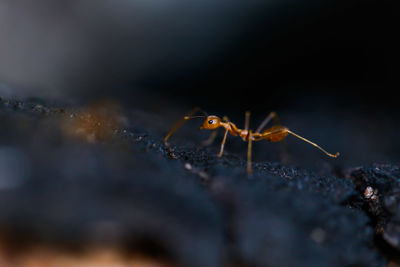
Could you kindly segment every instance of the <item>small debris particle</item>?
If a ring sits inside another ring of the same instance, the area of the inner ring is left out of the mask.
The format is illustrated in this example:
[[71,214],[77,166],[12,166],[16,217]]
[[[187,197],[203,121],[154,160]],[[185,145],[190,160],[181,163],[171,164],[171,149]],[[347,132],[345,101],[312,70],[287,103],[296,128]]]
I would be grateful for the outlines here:
[[367,199],[376,200],[378,191],[377,190],[376,188],[375,190],[370,186],[369,186],[365,189],[364,193],[364,197]]
[[324,230],[320,228],[316,228],[311,232],[310,236],[312,240],[319,244],[325,241],[326,237],[326,234]]
[[364,197],[368,199],[372,197],[371,196],[373,195],[373,188],[370,186],[369,186],[365,189],[364,193]]
[[209,176],[208,175],[205,171],[200,171],[198,174],[200,177],[201,178],[204,180],[208,180]]
[[168,154],[171,158],[175,159],[179,159],[178,158],[174,153],[174,151],[170,148],[168,148]]
[[191,171],[193,169],[191,164],[189,163],[185,163],[184,168],[187,170]]

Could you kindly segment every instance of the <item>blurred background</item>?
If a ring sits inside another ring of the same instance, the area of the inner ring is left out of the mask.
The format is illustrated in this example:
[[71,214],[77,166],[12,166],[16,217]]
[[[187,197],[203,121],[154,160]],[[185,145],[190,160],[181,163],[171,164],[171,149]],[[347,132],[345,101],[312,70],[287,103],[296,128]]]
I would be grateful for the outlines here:
[[[397,161],[400,154],[398,111],[394,89],[399,87],[394,68],[395,34],[393,1],[353,0],[288,1],[284,0],[250,1],[223,0],[219,1],[137,0],[56,1],[0,0],[0,94],[4,97],[39,97],[77,103],[104,97],[115,99],[127,107],[141,109],[161,115],[170,114],[171,123],[193,106],[200,106],[211,113],[229,116],[232,121],[242,126],[244,110],[252,110],[253,128],[273,109],[280,114],[282,123],[331,150],[341,150],[343,166],[355,165],[375,161]],[[292,158],[301,157],[304,164],[306,147],[299,144],[300,152]],[[290,142],[293,152],[298,151],[296,141]]]
[[[221,266],[221,262],[235,263],[228,266],[294,266],[385,266],[374,264],[378,239],[374,234],[374,216],[364,209],[371,203],[362,202],[364,189],[357,192],[347,173],[357,166],[373,163],[400,164],[400,128],[397,90],[399,86],[395,57],[397,51],[394,0],[268,0],[260,1],[218,0],[187,1],[177,0],[0,0],[0,266],[174,266],[175,261],[184,266]],[[280,144],[259,142],[253,146],[253,165],[260,167],[257,179],[245,179],[246,144],[238,138],[228,137],[223,159],[216,159],[222,137],[222,130],[214,145],[200,150],[200,145],[211,133],[197,130],[202,121],[190,120],[170,138],[171,151],[161,142],[175,122],[194,106],[200,106],[210,114],[225,115],[239,127],[243,127],[245,110],[251,110],[251,126],[254,130],[271,111],[276,111],[282,124],[333,153],[340,152],[340,158],[332,159],[310,145],[292,136],[286,139],[284,150]],[[56,249],[61,244],[72,250],[87,246],[88,251],[67,257]],[[381,181],[392,171],[373,167]],[[15,252],[15,248],[31,248],[24,257]],[[286,151],[289,160],[282,165],[282,150]],[[386,212],[373,208],[386,221]],[[397,181],[397,172],[389,177]],[[150,264],[143,255],[151,255]]]

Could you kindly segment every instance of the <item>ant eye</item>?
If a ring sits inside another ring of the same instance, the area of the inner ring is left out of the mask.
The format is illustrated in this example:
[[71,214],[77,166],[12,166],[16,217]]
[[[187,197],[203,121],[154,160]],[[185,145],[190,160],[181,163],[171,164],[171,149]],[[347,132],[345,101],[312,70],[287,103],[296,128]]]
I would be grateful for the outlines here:
[[209,124],[213,124],[213,120],[209,120],[208,122]]

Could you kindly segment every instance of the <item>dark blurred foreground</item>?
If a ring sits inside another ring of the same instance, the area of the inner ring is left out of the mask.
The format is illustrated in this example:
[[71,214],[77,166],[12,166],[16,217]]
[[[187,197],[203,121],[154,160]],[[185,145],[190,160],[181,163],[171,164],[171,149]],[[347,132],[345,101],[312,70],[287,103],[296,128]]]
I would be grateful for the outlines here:
[[[48,105],[44,101],[32,100],[20,101],[1,99],[0,106],[0,264],[14,266],[97,266],[122,264],[126,266],[384,266],[389,262],[399,264],[400,230],[398,219],[400,212],[399,183],[400,169],[393,165],[378,164],[361,167],[343,168],[334,160],[316,161],[315,171],[267,160],[261,157],[266,153],[256,153],[253,176],[247,177],[245,170],[244,142],[227,146],[225,156],[217,158],[218,143],[204,149],[199,145],[204,136],[191,129],[196,123],[189,123],[171,138],[171,147],[166,147],[161,140],[176,117],[123,108],[114,102],[103,101],[84,106]],[[310,158],[318,158],[319,152],[305,145],[298,148]],[[235,152],[235,147],[240,145],[242,152]]]

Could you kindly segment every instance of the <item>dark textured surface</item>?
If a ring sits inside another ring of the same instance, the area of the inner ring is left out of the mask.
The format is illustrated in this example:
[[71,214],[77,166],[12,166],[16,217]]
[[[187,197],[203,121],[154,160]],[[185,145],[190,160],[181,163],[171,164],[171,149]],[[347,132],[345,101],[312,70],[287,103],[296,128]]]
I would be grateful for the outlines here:
[[[0,136],[0,229],[5,240],[30,244],[40,242],[61,246],[80,247],[90,244],[115,245],[124,250],[135,251],[167,259],[184,266],[219,266],[223,265],[258,266],[384,266],[399,246],[399,168],[391,165],[380,165],[346,170],[338,176],[331,168],[320,173],[275,162],[258,161],[254,166],[254,176],[246,177],[244,156],[228,152],[221,159],[216,156],[217,144],[203,149],[194,143],[198,136],[186,144],[165,146],[160,137],[164,134],[156,124],[151,129],[151,115],[112,108],[108,104],[85,107],[51,107],[37,101],[12,101],[0,99],[0,120],[2,132]],[[364,194],[367,186],[377,189],[377,198],[366,198]]]
[[[397,166],[378,164],[370,166],[362,167],[353,170],[350,174],[359,192],[364,194],[364,200],[363,204],[365,209],[372,220],[377,232],[382,235],[383,240],[398,250],[400,249],[400,170]],[[366,193],[370,189],[372,189],[372,197],[367,196]]]

